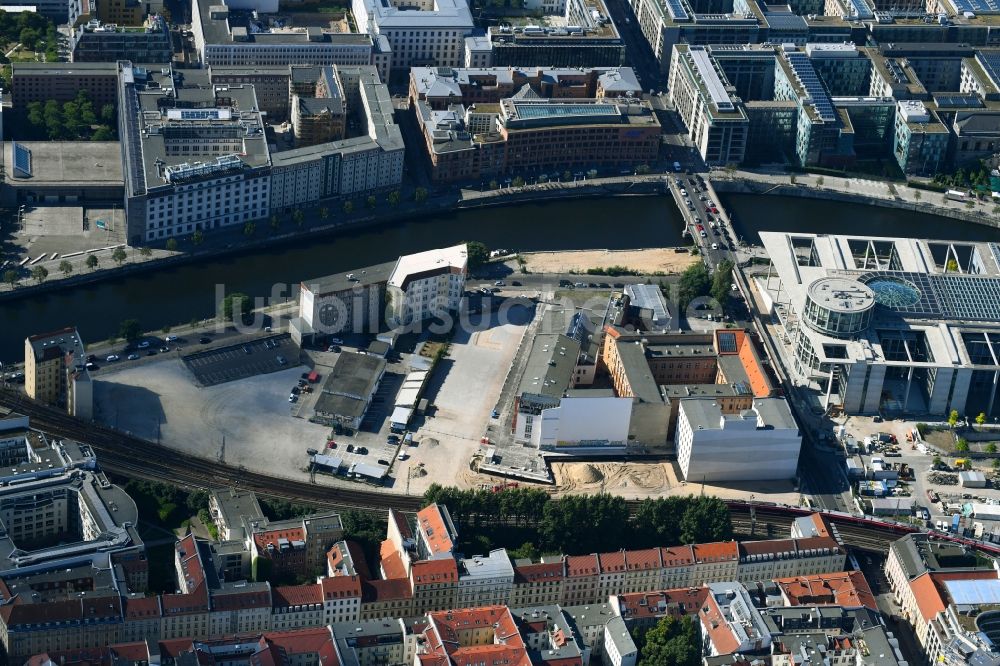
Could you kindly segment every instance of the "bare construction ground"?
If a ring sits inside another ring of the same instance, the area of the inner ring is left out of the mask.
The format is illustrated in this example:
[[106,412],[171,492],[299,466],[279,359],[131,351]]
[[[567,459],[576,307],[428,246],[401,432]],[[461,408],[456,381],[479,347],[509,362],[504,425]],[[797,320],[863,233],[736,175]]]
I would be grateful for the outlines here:
[[532,273],[568,273],[572,271],[584,273],[591,268],[609,268],[613,266],[622,266],[645,275],[657,273],[679,273],[700,259],[686,252],[678,252],[673,248],[656,248],[654,249],[619,250],[586,250],[574,251],[521,253],[520,255],[526,262],[526,268]]
[[672,463],[618,462],[591,462],[587,463],[553,463],[552,467],[558,490],[555,494],[589,494],[604,492],[632,499],[640,499],[648,497],[682,496],[702,493],[728,499],[749,499],[750,495],[758,497],[766,496],[769,501],[797,505],[800,496],[789,481],[760,482],[720,485],[705,484],[688,483],[679,478],[676,467]]

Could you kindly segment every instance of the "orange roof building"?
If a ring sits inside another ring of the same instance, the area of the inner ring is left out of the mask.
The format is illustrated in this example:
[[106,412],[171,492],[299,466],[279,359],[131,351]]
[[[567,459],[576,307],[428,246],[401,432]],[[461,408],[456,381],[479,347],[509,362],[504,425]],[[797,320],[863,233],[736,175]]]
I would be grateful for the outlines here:
[[853,608],[866,607],[878,613],[877,602],[863,573],[859,571],[840,572],[817,574],[778,579],[774,581],[780,590],[785,604],[790,606],[813,605],[833,605]]

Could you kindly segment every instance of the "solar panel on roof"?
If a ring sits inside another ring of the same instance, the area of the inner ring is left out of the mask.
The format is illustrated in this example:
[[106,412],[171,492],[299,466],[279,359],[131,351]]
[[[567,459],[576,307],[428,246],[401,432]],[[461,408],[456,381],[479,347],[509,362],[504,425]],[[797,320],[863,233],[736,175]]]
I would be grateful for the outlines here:
[[1000,12],[1000,4],[995,0],[950,0],[958,13],[970,12],[977,13],[995,13]]
[[811,62],[807,55],[801,52],[789,52],[785,54],[787,59],[810,101],[820,119],[826,122],[832,122],[836,119],[835,110],[813,67]]
[[1000,80],[1000,54],[989,52],[977,52],[976,57],[986,73],[995,84]]
[[26,176],[32,176],[32,155],[30,149],[16,142],[12,142],[13,150],[14,168]]
[[686,21],[690,19],[690,16],[683,4],[682,0],[665,0],[666,8],[672,19],[676,21]]
[[978,95],[972,94],[955,94],[951,95],[935,95],[934,100],[939,108],[970,108],[968,107],[980,108],[984,106]]

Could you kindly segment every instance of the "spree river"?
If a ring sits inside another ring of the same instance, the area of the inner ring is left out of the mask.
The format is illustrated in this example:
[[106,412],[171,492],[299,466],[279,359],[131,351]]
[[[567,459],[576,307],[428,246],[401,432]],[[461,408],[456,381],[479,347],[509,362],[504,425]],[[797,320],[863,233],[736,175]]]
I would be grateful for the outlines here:
[[[269,296],[275,283],[295,284],[316,277],[391,260],[395,256],[477,239],[489,246],[531,250],[608,248],[619,249],[681,245],[682,219],[672,200],[663,196],[590,199],[471,210],[366,228],[321,238],[309,238],[263,250],[81,286],[0,303],[0,361],[21,360],[26,335],[76,325],[86,341],[101,341],[116,333],[122,319],[137,318],[147,331],[214,315],[216,285],[255,296]],[[772,196],[730,195],[722,201],[737,222],[737,231],[746,241],[757,242],[756,230],[772,230],[986,240],[1000,237],[995,229],[935,216],[861,205]]]

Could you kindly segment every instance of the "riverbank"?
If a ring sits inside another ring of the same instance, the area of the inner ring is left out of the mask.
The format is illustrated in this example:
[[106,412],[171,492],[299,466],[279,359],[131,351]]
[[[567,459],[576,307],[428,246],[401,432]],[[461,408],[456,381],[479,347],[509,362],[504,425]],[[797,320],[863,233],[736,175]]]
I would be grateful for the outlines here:
[[[615,177],[560,183],[540,183],[518,188],[507,187],[492,191],[464,190],[419,202],[409,201],[393,206],[385,204],[365,214],[333,212],[330,208],[335,202],[305,210],[301,227],[284,218],[278,228],[270,227],[264,219],[256,222],[253,234],[247,235],[242,227],[231,227],[206,233],[198,245],[188,238],[181,241],[188,246],[174,253],[157,247],[148,257],[130,247],[121,265],[110,266],[110,256],[94,270],[58,275],[56,266],[47,266],[50,275],[41,283],[12,285],[0,282],[0,301],[17,299],[62,289],[135,276],[143,273],[199,263],[209,259],[229,257],[291,245],[310,238],[319,239],[461,210],[506,206],[542,201],[546,202],[574,199],[626,196],[654,196],[662,193],[662,175],[649,174],[641,176]],[[295,231],[284,231],[281,227],[296,226]]]
[[[857,178],[845,178],[826,175],[792,174],[738,170],[730,173],[722,170],[714,170],[710,179],[715,190],[720,193],[766,195],[837,201],[899,209],[951,218],[987,227],[1000,228],[1000,207],[989,201],[982,203],[977,201],[961,202],[946,199],[942,193],[918,189],[907,185]],[[880,235],[874,230],[873,235]]]
[[545,274],[562,273],[573,273],[586,274],[589,269],[610,269],[618,266],[643,275],[677,274],[682,272],[688,267],[700,260],[685,248],[650,248],[631,250],[583,250],[552,252],[525,252],[518,254],[525,262],[524,267],[528,272]]

